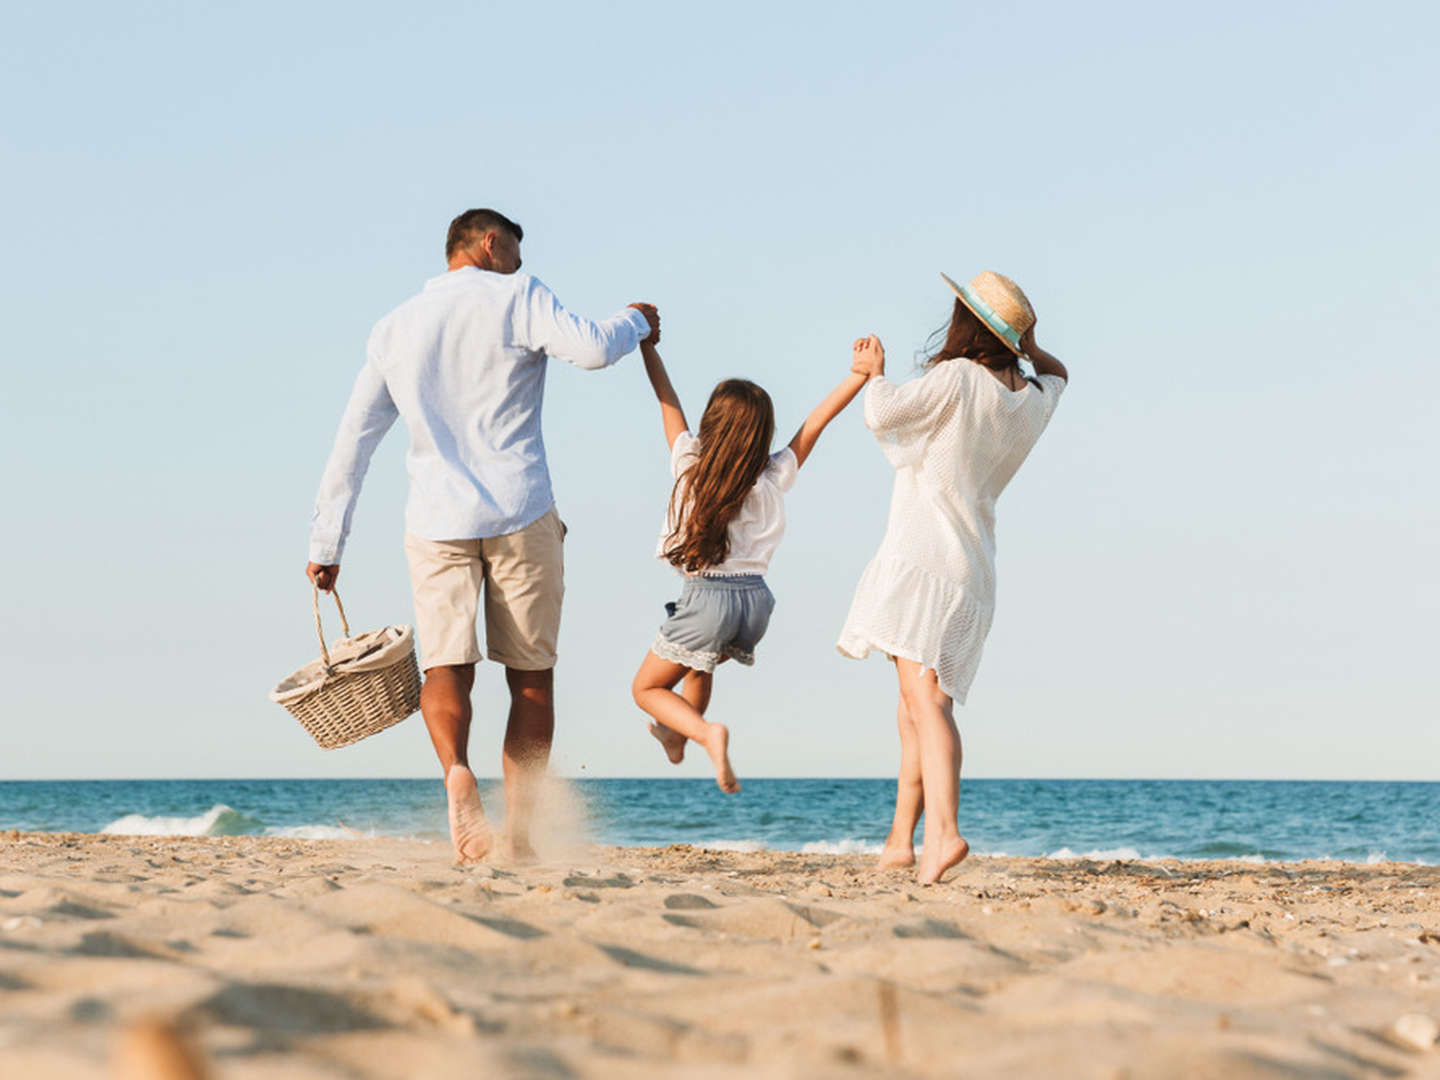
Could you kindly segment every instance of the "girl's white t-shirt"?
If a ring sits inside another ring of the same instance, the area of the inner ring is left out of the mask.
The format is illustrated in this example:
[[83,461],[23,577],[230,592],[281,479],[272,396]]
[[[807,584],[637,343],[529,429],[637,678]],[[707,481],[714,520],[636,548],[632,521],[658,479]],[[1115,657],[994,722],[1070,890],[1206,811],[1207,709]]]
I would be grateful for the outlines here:
[[[700,576],[763,575],[784,534],[786,523],[783,496],[793,485],[798,474],[799,462],[788,445],[771,456],[768,463],[728,527],[729,552],[725,562],[702,570]],[[671,450],[671,475],[677,480],[698,456],[699,442],[688,430],[677,435]],[[674,532],[677,523],[672,512],[668,515],[657,546],[656,557],[663,559],[669,536]]]

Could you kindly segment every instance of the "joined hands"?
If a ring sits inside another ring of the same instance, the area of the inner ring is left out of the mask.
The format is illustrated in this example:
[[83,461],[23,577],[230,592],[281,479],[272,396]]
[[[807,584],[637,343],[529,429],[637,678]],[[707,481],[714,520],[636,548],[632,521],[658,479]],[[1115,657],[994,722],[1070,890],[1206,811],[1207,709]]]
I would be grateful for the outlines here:
[[863,338],[856,339],[852,347],[852,373],[868,377],[884,375],[885,371],[884,361],[885,357],[883,346],[878,337],[873,334]]
[[657,307],[647,302],[635,302],[627,306],[638,310],[644,315],[650,326],[650,335],[643,339],[643,343],[653,345],[658,344],[660,340],[660,318]]

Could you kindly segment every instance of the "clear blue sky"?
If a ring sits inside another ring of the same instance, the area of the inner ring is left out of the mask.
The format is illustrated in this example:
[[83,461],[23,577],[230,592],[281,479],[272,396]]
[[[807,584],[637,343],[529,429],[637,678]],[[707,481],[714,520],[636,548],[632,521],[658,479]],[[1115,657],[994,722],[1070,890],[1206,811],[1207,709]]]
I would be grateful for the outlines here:
[[[3,424],[6,600],[0,622],[0,777],[431,775],[437,771],[419,718],[350,750],[322,753],[265,693],[315,651],[303,565],[311,499],[371,323],[441,270],[445,223],[466,206],[494,205],[525,225],[524,262],[575,310],[600,317],[642,297],[662,307],[667,361],[693,414],[716,379],[743,374],[769,387],[786,433],[844,372],[854,336],[879,333],[898,376],[950,305],[938,271],[962,278],[989,267],[1019,279],[1039,309],[1039,338],[1070,365],[1074,383],[1051,428],[1000,504],[998,617],[962,724],[969,776],[1440,777],[1440,731],[1433,681],[1437,618],[1440,274],[1440,101],[1432,62],[1440,12],[1433,4],[1002,5],[186,5],[27,5],[10,13],[0,51],[0,173],[5,179]],[[676,580],[650,557],[667,493],[665,444],[643,371],[634,357],[598,375],[552,364],[545,424],[559,505],[570,526],[556,765],[566,775],[669,775],[627,692]],[[832,649],[854,582],[882,534],[891,475],[854,409],[837,420],[802,473],[770,579],[780,605],[755,670],[721,671],[712,710],[732,727],[740,775],[884,775],[895,768],[894,676],[883,661],[847,662]],[[374,460],[341,578],[357,624],[410,621],[402,536],[404,430],[396,428]],[[478,678],[474,762],[493,775],[504,711],[498,669]]]

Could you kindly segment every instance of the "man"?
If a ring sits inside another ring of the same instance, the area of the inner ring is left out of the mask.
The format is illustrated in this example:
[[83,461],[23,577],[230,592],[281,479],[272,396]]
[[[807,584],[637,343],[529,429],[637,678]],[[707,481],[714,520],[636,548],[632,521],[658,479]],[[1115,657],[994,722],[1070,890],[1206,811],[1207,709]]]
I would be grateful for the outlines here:
[[538,782],[548,762],[554,724],[553,679],[563,588],[563,525],[555,509],[540,427],[547,356],[593,370],[612,364],[644,340],[659,341],[659,317],[653,305],[639,303],[598,324],[567,312],[543,283],[520,271],[522,227],[492,209],[471,209],[452,220],[446,242],[448,270],[376,324],[322,480],[314,511],[307,576],[327,592],[334,586],[360,485],[374,450],[398,415],[410,431],[405,541],[424,676],[420,708],[445,777],[456,862],[481,860],[493,845],[467,755],[475,665],[481,657],[475,622],[483,588],[488,656],[505,666],[511,701],[502,757],[507,807],[504,849],[512,859],[530,856],[529,827]]

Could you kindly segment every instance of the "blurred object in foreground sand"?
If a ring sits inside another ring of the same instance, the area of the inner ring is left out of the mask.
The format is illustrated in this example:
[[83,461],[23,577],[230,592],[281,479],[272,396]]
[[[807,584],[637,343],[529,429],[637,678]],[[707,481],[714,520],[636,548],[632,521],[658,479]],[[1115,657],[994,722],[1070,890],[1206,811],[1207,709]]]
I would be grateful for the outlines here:
[[205,1080],[209,1075],[199,1055],[181,1036],[174,1026],[160,1019],[150,1018],[132,1023],[119,1034],[114,1059],[114,1074],[118,1080]]

